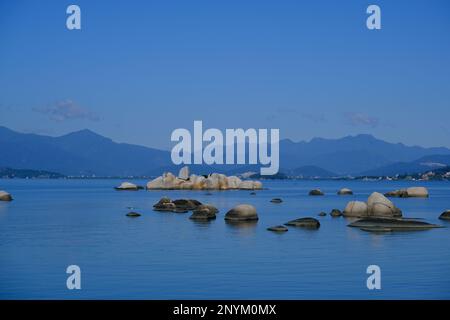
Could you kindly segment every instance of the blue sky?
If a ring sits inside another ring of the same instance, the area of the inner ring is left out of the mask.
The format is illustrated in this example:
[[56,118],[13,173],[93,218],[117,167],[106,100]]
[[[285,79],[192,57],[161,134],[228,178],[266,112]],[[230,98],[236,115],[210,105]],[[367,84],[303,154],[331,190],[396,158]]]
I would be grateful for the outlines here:
[[[350,134],[369,133],[388,141],[427,146],[450,146],[450,2],[444,0],[418,1],[214,1],[59,1],[0,1],[0,124],[19,131],[56,135],[87,128],[118,141],[164,148],[171,147],[170,134],[176,128],[192,128],[194,120],[203,120],[205,128],[279,128],[281,137],[295,140],[308,140],[314,137],[338,138]],[[82,13],[82,31],[66,30],[66,7],[71,4],[80,5]],[[369,4],[378,4],[382,11],[382,30],[371,31],[366,28],[366,9]]]

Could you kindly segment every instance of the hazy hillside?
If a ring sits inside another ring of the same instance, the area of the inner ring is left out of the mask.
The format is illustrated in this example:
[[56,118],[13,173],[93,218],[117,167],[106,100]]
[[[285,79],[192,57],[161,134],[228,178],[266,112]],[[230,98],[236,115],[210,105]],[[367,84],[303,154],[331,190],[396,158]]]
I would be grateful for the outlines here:
[[363,172],[359,175],[364,176],[392,176],[398,174],[411,174],[422,173],[430,170],[434,170],[444,168],[450,165],[450,155],[429,155],[431,156],[426,156],[411,162],[399,162],[384,166],[374,169]]
[[397,162],[409,162],[428,155],[435,155],[437,154],[450,155],[450,149],[444,148],[426,148],[415,146],[409,146],[399,143],[394,144],[377,139],[370,135],[359,135],[355,136],[349,136],[339,139],[329,139],[315,138],[308,142],[299,142],[295,143],[290,140],[282,140],[280,143],[280,151],[281,167],[286,168],[294,168],[307,165],[314,165],[338,174],[354,174]]
[[[68,175],[126,176],[131,175],[158,175],[167,170],[176,171],[180,168],[171,163],[170,152],[146,147],[116,142],[88,130],[82,130],[58,137],[19,133],[0,126],[0,167],[21,168],[50,171]],[[450,150],[446,148],[427,148],[406,146],[400,143],[394,144],[377,139],[369,135],[358,135],[335,139],[315,138],[308,142],[294,142],[287,139],[280,141],[280,171],[289,175],[318,177],[325,177],[350,174],[355,175],[374,173],[388,174],[393,172],[402,173],[411,170],[423,171],[424,163],[440,162],[438,157],[450,157]],[[205,174],[215,171],[231,174],[236,174],[248,171],[259,172],[258,165],[226,165],[220,166],[194,165],[191,170],[196,173]]]
[[32,134],[17,133],[4,127],[0,127],[0,166],[5,167],[35,169],[53,171],[68,175],[139,175],[144,174],[149,168],[160,167],[170,162],[170,152],[138,146],[118,143],[87,130],[83,130],[59,137],[50,137]]

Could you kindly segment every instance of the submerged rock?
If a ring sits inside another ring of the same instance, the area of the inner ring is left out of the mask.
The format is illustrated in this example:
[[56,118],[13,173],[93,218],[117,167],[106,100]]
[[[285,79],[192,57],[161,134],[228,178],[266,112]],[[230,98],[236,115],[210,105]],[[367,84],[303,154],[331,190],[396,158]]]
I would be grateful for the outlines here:
[[115,187],[115,189],[120,191],[124,190],[135,191],[143,188],[141,186],[141,188],[135,184],[128,182],[123,182],[122,184],[117,187]]
[[319,216],[323,216],[321,217],[328,215],[324,212],[321,212],[317,215]]
[[5,191],[0,191],[0,201],[12,201],[13,199],[10,193],[9,193]]
[[311,196],[322,196],[325,194],[319,189],[314,189],[310,191],[309,194]]
[[206,211],[211,214],[216,214],[220,211],[214,206],[209,204],[202,204],[198,206],[193,212],[194,213],[202,211]]
[[171,203],[165,203],[154,205],[154,207],[153,207],[155,211],[172,212],[177,209],[174,203],[170,202]]
[[170,198],[164,197],[160,199],[153,207],[155,211],[167,211],[171,212],[175,210],[176,208],[175,204],[173,203],[172,202]]
[[255,207],[251,205],[246,204],[242,204],[235,207],[226,213],[225,218],[225,220],[234,221],[253,221],[258,220],[258,216]]
[[332,209],[331,213],[330,211],[330,216],[335,217],[341,217],[343,215],[341,211],[338,209]]
[[193,213],[190,217],[190,219],[197,220],[209,220],[216,219],[216,213],[218,213],[218,209],[214,206],[205,204],[206,205],[201,205],[194,210]]
[[270,202],[275,203],[282,203],[283,202],[282,199],[278,198],[273,198],[275,199],[271,199]]
[[353,191],[351,189],[345,188],[340,189],[337,193],[339,195],[353,195]]
[[443,212],[439,217],[439,219],[444,220],[450,220],[450,210],[447,210]]
[[165,211],[179,213],[186,213],[186,212],[194,210],[201,205],[202,205],[202,203],[194,199],[181,199],[173,200],[173,202],[170,198],[164,197],[157,202],[153,207],[155,211]]
[[379,232],[402,231],[407,231],[424,230],[441,227],[441,226],[421,221],[410,219],[384,218],[367,217],[353,222],[348,225],[350,227],[357,227],[365,231]]
[[131,217],[138,217],[142,215],[136,212],[130,212],[126,214],[126,216]]
[[309,217],[305,217],[307,218],[301,218],[289,221],[290,222],[285,223],[285,225],[289,226],[302,227],[312,229],[317,229],[320,227],[320,223],[317,219]]
[[278,232],[282,233],[280,232],[287,232],[288,230],[288,228],[282,225],[277,225],[279,226],[275,226],[267,228],[268,231]]
[[199,206],[201,205],[201,202],[198,201],[193,199],[178,199],[173,201],[173,205],[174,203],[176,207],[176,209],[181,210],[185,210],[189,211],[194,210]]

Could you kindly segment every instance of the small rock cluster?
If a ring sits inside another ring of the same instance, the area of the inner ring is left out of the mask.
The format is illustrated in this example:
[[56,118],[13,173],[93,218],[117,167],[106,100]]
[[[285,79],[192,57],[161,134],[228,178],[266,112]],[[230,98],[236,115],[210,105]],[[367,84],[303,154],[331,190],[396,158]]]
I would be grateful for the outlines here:
[[350,201],[344,210],[343,215],[346,217],[401,217],[402,213],[400,209],[396,207],[393,203],[380,193],[374,192],[368,198],[367,202],[357,201]]
[[[380,232],[424,230],[441,227],[441,226],[413,219],[402,219],[402,212],[384,195],[374,191],[368,198],[366,202],[360,201],[349,201],[344,211],[332,209],[329,215],[334,218],[343,216],[358,219],[347,225],[350,227],[356,227],[364,231],[375,232]],[[220,211],[215,207],[208,204],[203,204],[199,201],[192,199],[182,199],[172,200],[164,196],[153,207],[155,211],[182,213],[192,211],[192,215],[189,218],[193,220],[204,221],[216,219],[216,214]],[[241,223],[256,222],[259,218],[255,207],[248,204],[241,204],[236,206],[227,212],[224,218],[228,223]],[[287,227],[297,227],[314,230],[320,229],[321,224],[317,219],[310,217],[304,217],[289,221],[282,225],[270,226],[267,230],[278,233],[283,233],[289,230]],[[405,189],[409,197],[422,197],[425,193],[423,189],[417,187]],[[446,210],[440,215],[439,219],[446,220],[450,220],[450,210]],[[339,190],[337,195],[350,195],[354,193],[349,189],[344,189]],[[310,192],[311,195],[324,195],[320,189],[315,189]],[[128,212],[127,217],[138,217],[141,215],[136,212]],[[274,198],[269,201],[275,203],[281,203],[284,201],[280,198]],[[188,173],[185,169],[180,175],[188,178]],[[131,188],[131,185],[121,184],[122,189]],[[327,212],[319,212],[319,216],[327,216]],[[428,191],[425,188],[427,196]]]
[[[353,195],[353,191],[350,189],[346,188],[342,188],[336,193],[339,195]],[[322,196],[326,194],[320,189],[312,189],[314,190],[310,190],[309,193],[310,196]]]
[[153,207],[155,211],[167,212],[182,213],[186,213],[192,211],[193,213],[190,217],[190,219],[197,220],[210,220],[216,218],[216,213],[218,213],[218,209],[211,205],[206,204],[202,204],[200,201],[192,199],[183,199],[171,200],[170,198],[164,197],[157,202]]

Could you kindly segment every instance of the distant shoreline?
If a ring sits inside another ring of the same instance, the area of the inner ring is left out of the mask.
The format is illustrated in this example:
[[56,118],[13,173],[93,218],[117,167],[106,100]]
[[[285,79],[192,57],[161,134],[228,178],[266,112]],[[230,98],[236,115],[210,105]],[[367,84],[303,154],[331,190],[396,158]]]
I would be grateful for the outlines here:
[[[268,180],[294,180],[303,181],[301,180],[312,181],[328,180],[335,181],[356,181],[360,180],[373,181],[424,181],[450,181],[450,166],[438,169],[421,173],[407,174],[398,174],[391,176],[370,176],[366,175],[360,176],[330,176],[326,177],[316,176],[298,176],[288,175],[281,172],[273,176],[262,176],[258,174],[253,174],[243,173],[238,176],[245,180],[247,179],[267,181]],[[112,176],[82,175],[65,175],[60,173],[42,170],[26,169],[17,169],[0,167],[0,179],[53,179],[90,180],[110,179],[113,180],[142,180],[144,179],[151,180],[157,177],[157,175],[120,176],[122,175]]]
[[[277,178],[261,178],[256,180],[269,181],[335,181],[365,181],[369,182],[378,181],[434,181],[450,181],[450,179],[420,179],[398,178],[374,177],[360,177],[344,178],[340,177],[334,178],[328,177],[330,178],[285,178],[281,179]],[[111,176],[104,177],[100,176],[96,177],[68,176],[60,177],[1,177],[0,175],[0,180],[150,180],[156,178],[156,176],[139,176],[127,177],[119,176],[109,177]]]

